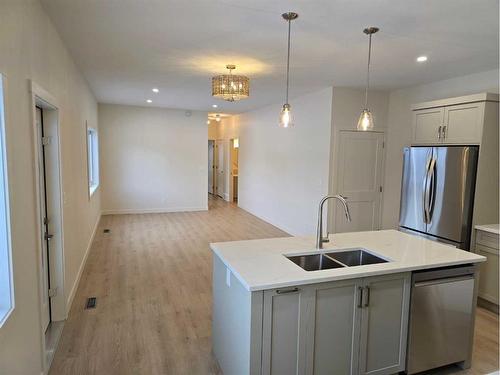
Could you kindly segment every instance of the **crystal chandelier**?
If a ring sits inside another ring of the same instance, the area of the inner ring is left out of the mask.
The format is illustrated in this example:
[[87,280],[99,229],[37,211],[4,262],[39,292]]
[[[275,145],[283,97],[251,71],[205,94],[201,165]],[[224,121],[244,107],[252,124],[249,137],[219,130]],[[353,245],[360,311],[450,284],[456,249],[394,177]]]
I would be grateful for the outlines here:
[[212,77],[212,96],[232,102],[247,98],[249,97],[249,78],[242,75],[233,75],[232,72],[237,67],[234,65],[226,65],[226,67],[229,71],[229,73]]

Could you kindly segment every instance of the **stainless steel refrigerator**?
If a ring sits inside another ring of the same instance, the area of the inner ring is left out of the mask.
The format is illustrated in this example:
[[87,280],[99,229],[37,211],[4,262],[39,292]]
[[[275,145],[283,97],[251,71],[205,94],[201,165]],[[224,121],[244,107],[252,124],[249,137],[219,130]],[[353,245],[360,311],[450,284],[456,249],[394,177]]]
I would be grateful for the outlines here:
[[404,148],[404,156],[399,225],[401,230],[453,245],[464,250],[469,250],[471,231],[475,183],[479,146],[446,146],[426,147],[416,146]]

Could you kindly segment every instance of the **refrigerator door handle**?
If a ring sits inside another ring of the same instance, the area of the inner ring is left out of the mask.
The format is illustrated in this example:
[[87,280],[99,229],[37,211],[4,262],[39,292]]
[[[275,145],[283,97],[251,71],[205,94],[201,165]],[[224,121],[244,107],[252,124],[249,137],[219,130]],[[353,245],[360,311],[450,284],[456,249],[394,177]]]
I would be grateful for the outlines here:
[[434,157],[431,161],[429,169],[428,196],[428,201],[427,205],[428,209],[428,223],[430,223],[432,219],[434,206],[435,202],[435,195],[436,173],[436,160]]
[[431,163],[432,158],[427,161],[423,184],[423,199],[422,199],[424,223],[428,224],[430,222],[428,201],[429,201],[428,197],[429,193],[429,174]]

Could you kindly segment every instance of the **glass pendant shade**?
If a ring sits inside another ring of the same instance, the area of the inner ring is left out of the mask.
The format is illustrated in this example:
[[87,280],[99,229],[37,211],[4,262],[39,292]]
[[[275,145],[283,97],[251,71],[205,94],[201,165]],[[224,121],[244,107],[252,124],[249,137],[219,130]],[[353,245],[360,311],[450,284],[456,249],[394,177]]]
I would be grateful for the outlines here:
[[371,59],[372,39],[372,35],[379,31],[379,28],[375,27],[368,27],[363,30],[364,33],[369,36],[368,52],[367,69],[366,84],[365,93],[364,108],[362,111],[357,124],[357,131],[370,131],[374,129],[374,123],[373,116],[371,112],[368,108],[368,95],[370,84],[370,65]]
[[279,126],[283,128],[288,128],[292,126],[293,126],[291,108],[289,104],[284,104],[281,111],[279,119]]
[[374,123],[372,114],[368,109],[364,109],[361,114],[359,118],[357,126],[357,130],[364,131],[368,131],[373,130],[374,126]]
[[289,95],[289,87],[290,65],[290,54],[291,38],[290,40],[291,32],[291,21],[298,18],[298,14],[293,12],[282,13],[282,18],[288,23],[287,46],[287,52],[286,75],[286,81],[285,102],[280,113],[279,120],[279,127],[284,128],[290,128],[293,124],[292,118],[291,107],[288,103]]

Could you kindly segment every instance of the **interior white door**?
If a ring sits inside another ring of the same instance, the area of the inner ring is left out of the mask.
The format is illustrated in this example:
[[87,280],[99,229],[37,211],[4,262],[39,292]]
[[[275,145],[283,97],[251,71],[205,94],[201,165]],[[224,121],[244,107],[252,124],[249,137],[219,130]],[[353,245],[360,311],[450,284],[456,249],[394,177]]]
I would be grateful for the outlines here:
[[343,210],[339,209],[336,204],[334,208],[334,224],[333,228],[335,232],[345,232],[375,230],[380,229],[380,215],[382,191],[384,139],[384,134],[376,132],[366,132],[340,131],[339,147],[336,178],[337,182],[336,187],[337,193],[347,197],[352,219],[351,223],[346,221]]
[[214,194],[214,173],[215,169],[214,156],[214,141],[209,139],[208,144],[208,192],[212,194]]
[[49,225],[47,207],[46,177],[45,162],[45,154],[43,142],[43,138],[44,134],[43,129],[43,118],[42,109],[36,107],[36,123],[38,132],[39,152],[38,156],[39,180],[39,191],[41,232],[40,237],[42,245],[41,263],[42,275],[42,293],[41,304],[42,328],[45,332],[50,322],[50,299],[49,295],[50,283],[49,258],[49,238],[45,236],[49,233]]
[[225,157],[224,140],[217,140],[216,142],[217,166],[216,170],[217,190],[216,194],[224,199],[225,189]]

